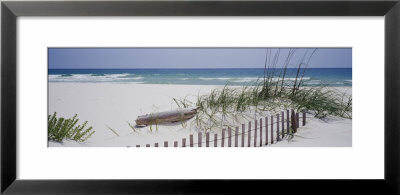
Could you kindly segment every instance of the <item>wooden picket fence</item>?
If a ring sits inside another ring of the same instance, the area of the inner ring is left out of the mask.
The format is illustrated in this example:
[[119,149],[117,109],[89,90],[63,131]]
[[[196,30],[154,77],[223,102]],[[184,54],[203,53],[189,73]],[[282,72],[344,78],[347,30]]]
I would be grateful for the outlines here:
[[[173,143],[173,147],[259,147],[266,145],[273,144],[280,141],[289,134],[290,127],[295,130],[300,127],[300,117],[302,120],[302,126],[306,125],[306,112],[302,112],[302,117],[300,114],[293,111],[286,110],[286,114],[284,111],[280,113],[248,122],[247,129],[245,124],[241,124],[241,130],[239,127],[223,129],[222,130],[221,138],[218,137],[218,134],[214,134],[213,139],[211,138],[209,131],[205,135],[205,141],[203,141],[203,133],[201,132],[197,133],[197,142],[194,141],[194,134],[189,135],[189,140],[182,138],[181,142],[175,141]],[[165,141],[162,147],[169,147],[169,142]],[[158,143],[154,143],[153,147],[161,147]],[[151,144],[146,144],[145,147],[151,147]],[[291,119],[295,119],[295,123],[293,123]],[[136,147],[140,147],[140,145],[136,145]]]

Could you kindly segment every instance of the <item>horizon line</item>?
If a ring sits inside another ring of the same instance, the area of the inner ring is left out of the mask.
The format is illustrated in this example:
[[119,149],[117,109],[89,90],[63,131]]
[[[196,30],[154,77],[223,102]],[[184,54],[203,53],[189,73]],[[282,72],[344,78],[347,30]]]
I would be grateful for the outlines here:
[[[92,69],[101,69],[106,70],[115,69],[113,70],[122,69],[120,70],[125,69],[265,69],[263,68],[257,68],[254,67],[250,68],[47,68],[50,69],[56,70],[67,69],[80,69],[82,70],[87,69],[85,70]],[[306,68],[309,69],[318,68],[323,69],[338,68],[336,69],[343,68],[353,68],[351,67],[315,67],[311,68]],[[297,68],[286,68],[289,69],[299,69]],[[283,69],[281,68],[271,68],[274,69]],[[302,67],[301,69],[303,69]]]

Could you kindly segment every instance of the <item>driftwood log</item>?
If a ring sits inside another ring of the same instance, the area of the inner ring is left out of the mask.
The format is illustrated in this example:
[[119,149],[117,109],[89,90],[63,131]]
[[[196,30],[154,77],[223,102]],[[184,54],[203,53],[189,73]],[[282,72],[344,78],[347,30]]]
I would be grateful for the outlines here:
[[136,121],[136,125],[141,126],[145,126],[155,124],[170,123],[188,120],[189,119],[195,116],[197,112],[197,108],[187,108],[183,109],[179,109],[171,111],[161,112],[148,114],[140,116],[137,117]]

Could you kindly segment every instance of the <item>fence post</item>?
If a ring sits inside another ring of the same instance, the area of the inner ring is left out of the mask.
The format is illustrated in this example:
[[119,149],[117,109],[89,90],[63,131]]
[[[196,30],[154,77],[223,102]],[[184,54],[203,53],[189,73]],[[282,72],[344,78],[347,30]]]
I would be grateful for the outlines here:
[[285,135],[284,130],[284,112],[282,111],[281,115],[282,113],[282,139],[283,139]]
[[158,145],[160,144],[156,143],[155,142],[154,147],[158,147]]
[[206,147],[209,147],[209,132],[207,132],[206,135]]
[[245,124],[242,124],[242,130],[241,143],[241,147],[244,147],[244,143],[245,133]]
[[235,147],[238,147],[238,139],[239,127],[237,126],[235,130]]
[[275,143],[274,142],[273,136],[274,138],[273,133],[273,114],[271,117],[271,144]]
[[268,145],[268,117],[265,117],[265,141],[266,139],[265,143],[266,141],[265,145]]
[[164,141],[164,147],[168,147],[168,141]]
[[183,138],[182,141],[182,147],[186,147],[186,138]]
[[263,127],[262,122],[262,118],[260,118],[260,146],[262,146],[262,125]]
[[279,122],[280,116],[278,112],[277,117],[277,138],[276,138],[278,143],[279,140],[280,142],[280,136],[279,131],[280,127],[279,123],[280,125],[280,120]]
[[222,129],[222,134],[221,143],[221,147],[224,147],[225,137],[225,129]]
[[228,127],[228,147],[231,147],[231,143],[232,133],[231,127]]
[[291,126],[294,134],[295,133],[297,132],[297,126],[296,121],[297,123],[296,116],[296,115],[293,109],[291,111]]
[[193,134],[191,134],[190,137],[190,147],[193,147]]
[[248,147],[250,147],[251,143],[251,121],[249,121],[248,126]]
[[303,111],[303,126],[307,125],[306,124],[306,113],[307,112]]
[[198,147],[202,147],[202,134],[200,131],[198,134]]
[[254,137],[254,147],[258,146],[257,145],[257,132],[258,128],[257,124],[257,120],[253,121],[255,122],[255,126]]
[[176,141],[174,141],[174,147],[178,147],[178,142]]
[[290,123],[289,110],[287,110],[287,120],[286,118],[287,122],[287,134],[291,133],[289,132],[290,130]]
[[296,116],[297,123],[297,127],[298,129],[300,125],[299,124],[299,113],[297,111]]
[[214,147],[217,147],[217,140],[218,134],[214,134]]
[[136,147],[140,147],[140,145],[136,145]]
[[150,144],[146,144],[146,147],[150,147]]

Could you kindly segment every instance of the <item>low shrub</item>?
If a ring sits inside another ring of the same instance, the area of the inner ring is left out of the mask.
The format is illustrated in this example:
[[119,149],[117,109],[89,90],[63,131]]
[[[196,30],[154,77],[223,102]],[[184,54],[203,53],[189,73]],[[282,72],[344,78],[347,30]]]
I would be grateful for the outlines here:
[[92,136],[92,135],[96,132],[92,130],[92,126],[86,127],[88,123],[86,120],[82,125],[80,125],[76,126],[79,120],[76,113],[72,118],[65,118],[61,117],[57,118],[57,114],[55,111],[54,114],[48,116],[48,140],[59,142],[63,141],[64,139],[68,139],[80,142],[84,142]]

